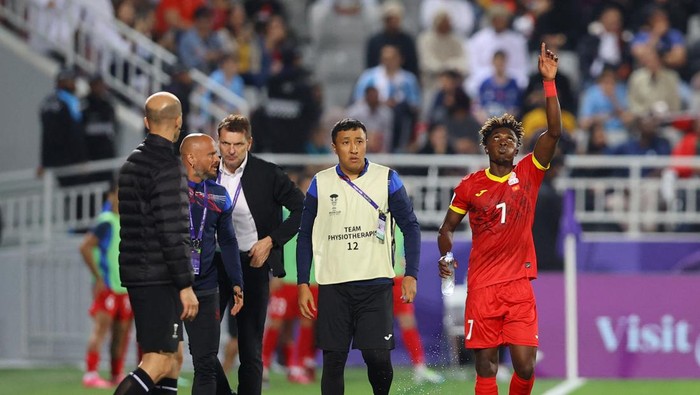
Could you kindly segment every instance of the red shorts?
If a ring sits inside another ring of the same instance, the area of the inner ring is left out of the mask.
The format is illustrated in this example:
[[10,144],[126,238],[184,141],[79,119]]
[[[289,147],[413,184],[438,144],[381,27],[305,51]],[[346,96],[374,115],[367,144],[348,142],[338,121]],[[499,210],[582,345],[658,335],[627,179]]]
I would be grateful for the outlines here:
[[414,307],[413,303],[404,303],[401,298],[402,294],[402,290],[401,286],[404,276],[397,276],[394,278],[393,295],[393,311],[394,315],[409,314],[414,314]]
[[506,344],[512,344],[538,347],[538,330],[536,304],[534,294],[530,280],[525,278],[481,288],[473,291],[469,290],[466,302],[465,317],[465,347],[472,349],[491,348]]
[[[298,304],[298,292],[296,284],[285,283],[273,293],[270,298],[268,309],[269,318],[272,319],[289,320],[297,318],[301,316]],[[318,302],[318,285],[313,283],[310,287],[316,305]]]
[[133,319],[133,314],[128,294],[117,294],[108,289],[104,289],[96,297],[89,311],[90,315],[93,316],[99,312],[106,312],[113,320],[126,321]]

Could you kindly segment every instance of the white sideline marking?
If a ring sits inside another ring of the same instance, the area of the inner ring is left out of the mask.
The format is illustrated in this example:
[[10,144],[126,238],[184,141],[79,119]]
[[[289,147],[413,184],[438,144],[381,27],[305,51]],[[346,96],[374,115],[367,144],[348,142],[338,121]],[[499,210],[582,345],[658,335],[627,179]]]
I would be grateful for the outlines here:
[[558,385],[543,393],[543,395],[566,395],[577,389],[585,384],[586,380],[582,379],[575,379],[571,380],[566,380]]

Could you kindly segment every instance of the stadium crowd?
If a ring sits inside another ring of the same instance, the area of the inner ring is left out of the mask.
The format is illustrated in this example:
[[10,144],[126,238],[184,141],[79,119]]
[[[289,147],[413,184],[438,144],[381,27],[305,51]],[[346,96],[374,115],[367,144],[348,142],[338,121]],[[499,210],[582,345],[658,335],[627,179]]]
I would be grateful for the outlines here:
[[[177,55],[179,63],[172,71],[174,83],[167,88],[179,97],[185,110],[185,130],[212,133],[189,109],[188,69],[198,69],[250,103],[257,152],[327,153],[328,142],[320,135],[345,114],[363,120],[369,128],[369,152],[472,154],[478,152],[477,127],[490,116],[508,112],[523,120],[527,145],[545,126],[541,86],[533,62],[540,41],[562,56],[557,77],[565,131],[560,150],[565,153],[627,155],[688,155],[697,130],[686,115],[700,111],[700,10],[696,2],[657,0],[418,0],[398,2],[393,0],[239,1],[215,0],[124,0],[85,2],[31,0],[37,4],[35,22],[39,26],[59,3],[76,5],[75,17],[85,20],[105,15],[124,23]],[[114,29],[95,23],[96,32],[112,47],[124,46]],[[43,30],[54,24],[63,33],[70,21],[52,20]],[[137,47],[123,49],[133,56],[145,56]],[[212,98],[204,93],[200,108],[207,108]],[[35,48],[57,55],[40,43],[32,42]]]

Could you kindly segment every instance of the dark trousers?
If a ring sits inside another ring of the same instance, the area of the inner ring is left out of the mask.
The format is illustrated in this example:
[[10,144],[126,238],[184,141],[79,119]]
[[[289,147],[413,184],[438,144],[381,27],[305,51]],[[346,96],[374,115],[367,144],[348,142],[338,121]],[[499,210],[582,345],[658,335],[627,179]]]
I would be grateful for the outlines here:
[[199,311],[194,320],[183,322],[189,338],[189,349],[193,359],[194,371],[194,378],[192,389],[192,395],[230,394],[230,388],[226,381],[226,377],[217,357],[219,347],[220,329],[219,294],[215,292],[207,295],[198,295],[199,305]]
[[[240,366],[238,372],[239,383],[237,393],[241,395],[259,395],[262,391],[262,342],[269,298],[269,269],[267,264],[260,268],[250,268],[250,259],[246,253],[240,253],[244,286],[244,302],[243,307],[236,317],[237,322]],[[223,268],[219,270],[220,308],[223,314],[231,314],[226,311],[226,306],[232,297],[232,286],[226,277]],[[215,257],[216,265],[222,265],[221,257],[218,252]]]

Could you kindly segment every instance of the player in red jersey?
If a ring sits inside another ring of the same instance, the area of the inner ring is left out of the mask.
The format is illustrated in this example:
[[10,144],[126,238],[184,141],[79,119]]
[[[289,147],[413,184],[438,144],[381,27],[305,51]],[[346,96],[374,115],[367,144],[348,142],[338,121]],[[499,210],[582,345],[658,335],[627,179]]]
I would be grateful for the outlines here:
[[510,386],[510,394],[530,394],[534,383],[534,368],[538,341],[536,304],[530,281],[538,276],[532,233],[532,228],[538,191],[547,169],[554,155],[561,132],[561,113],[554,82],[558,59],[542,42],[538,65],[544,83],[548,129],[539,136],[533,151],[514,165],[514,159],[518,152],[523,134],[522,125],[510,114],[489,119],[480,130],[481,142],[489,159],[489,168],[465,176],[455,189],[453,198],[439,231],[438,244],[442,257],[439,262],[440,277],[447,277],[452,273],[444,259],[445,254],[453,249],[453,232],[468,212],[472,233],[472,244],[467,275],[468,293],[465,312],[465,346],[475,350],[476,377],[475,394],[497,394],[498,346],[509,345],[514,371]]

